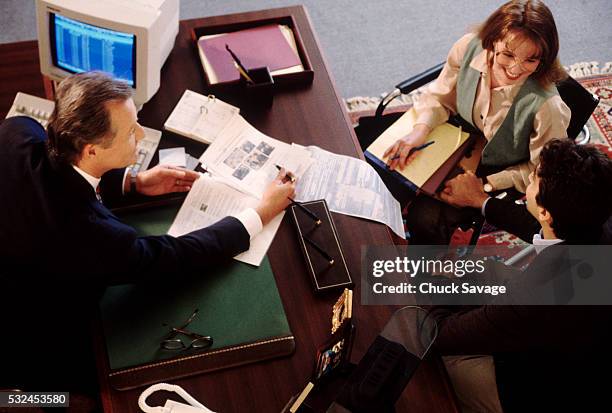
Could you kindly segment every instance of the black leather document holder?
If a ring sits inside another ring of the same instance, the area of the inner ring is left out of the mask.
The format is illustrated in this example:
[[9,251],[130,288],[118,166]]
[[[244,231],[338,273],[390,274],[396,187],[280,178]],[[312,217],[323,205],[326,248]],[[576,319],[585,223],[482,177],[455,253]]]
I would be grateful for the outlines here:
[[325,200],[313,201],[300,204],[313,214],[320,220],[319,226],[315,218],[301,208],[295,205],[291,206],[290,210],[297,230],[299,243],[304,257],[307,270],[311,278],[314,290],[318,293],[352,287],[353,282],[348,270],[336,229],[332,217]]

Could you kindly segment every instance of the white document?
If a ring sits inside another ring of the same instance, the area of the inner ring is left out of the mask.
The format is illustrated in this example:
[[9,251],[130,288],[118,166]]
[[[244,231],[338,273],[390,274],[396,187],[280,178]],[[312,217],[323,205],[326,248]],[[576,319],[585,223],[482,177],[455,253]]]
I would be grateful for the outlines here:
[[232,118],[239,115],[239,108],[222,101],[211,95],[205,96],[186,89],[183,95],[177,104],[173,111],[164,124],[164,128],[170,131],[193,139],[206,144],[213,142],[222,132],[225,127],[229,124]]
[[186,156],[185,149],[182,147],[178,148],[159,149],[159,164],[162,164],[179,167],[186,167]]
[[290,171],[298,178],[302,175],[311,163],[311,157],[309,152],[298,146],[290,145],[270,137],[260,132],[240,116],[236,116],[224,130],[222,136],[210,145],[200,158],[201,163],[216,176],[227,178],[230,185],[256,197],[261,198],[266,187],[278,174],[277,165],[284,167]]
[[[194,183],[167,234],[177,237],[202,228],[212,225],[228,215],[235,215],[247,208],[256,206],[259,202],[256,198],[243,193],[227,185],[226,180],[205,175],[201,175]],[[234,257],[235,259],[258,267],[268,250],[284,216],[284,212],[277,216],[262,229],[264,230],[250,241],[250,249]]]
[[296,200],[302,202],[322,199],[326,200],[331,211],[377,221],[389,226],[398,236],[405,239],[405,235],[399,202],[392,196],[375,170],[367,163],[358,159],[332,153],[315,146],[309,146],[308,149],[314,161],[312,165],[297,183],[296,192]]

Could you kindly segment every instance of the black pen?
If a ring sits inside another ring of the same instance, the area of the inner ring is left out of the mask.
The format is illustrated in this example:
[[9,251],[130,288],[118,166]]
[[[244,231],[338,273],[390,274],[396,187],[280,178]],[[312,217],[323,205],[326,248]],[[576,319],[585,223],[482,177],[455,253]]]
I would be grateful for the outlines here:
[[247,72],[247,69],[244,67],[239,59],[229,47],[226,43],[225,47],[226,49],[230,54],[238,71],[248,82],[253,83],[254,83],[252,79],[250,77]]
[[[408,157],[415,152],[418,151],[422,150],[427,147],[435,143],[435,141],[431,141],[426,143],[425,143],[416,147],[411,148],[408,153],[407,157]],[[401,155],[400,154],[396,154],[390,159],[391,161],[396,159],[400,158]]]
[[334,265],[334,259],[326,252],[316,243],[308,237],[304,236],[303,239],[313,247],[322,255],[327,259],[330,265]]
[[315,220],[315,225],[321,225],[322,223],[321,219],[315,214],[300,203],[296,202],[295,200],[290,197],[287,198],[291,201],[291,205],[296,206],[299,208],[308,215],[314,220]]

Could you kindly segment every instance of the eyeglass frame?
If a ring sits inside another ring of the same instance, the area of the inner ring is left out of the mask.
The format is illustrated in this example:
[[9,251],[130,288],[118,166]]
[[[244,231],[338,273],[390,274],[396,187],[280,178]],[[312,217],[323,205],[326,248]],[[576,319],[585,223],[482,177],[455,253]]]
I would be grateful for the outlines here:
[[[507,63],[504,63],[497,61],[501,64],[507,65],[510,67],[517,65],[522,69],[527,72],[535,72],[541,64],[541,56],[536,59],[531,57],[524,59],[518,57],[510,50],[506,48],[500,51],[494,50],[494,52],[496,59],[500,59],[500,55],[505,59],[509,59],[512,63],[511,65]],[[529,63],[529,65],[536,64],[533,68],[526,67],[524,64],[526,60],[530,60],[533,59],[534,61]]]
[[[160,342],[160,348],[167,350],[184,350],[192,348],[202,349],[212,346],[213,342],[213,338],[210,336],[205,336],[186,330],[186,328],[193,320],[200,309],[196,308],[184,324],[179,327],[172,327],[170,332],[165,339]],[[175,338],[178,334],[182,334],[193,339],[187,346],[180,338]],[[167,346],[170,343],[180,343],[181,346],[176,348]],[[201,346],[195,345],[201,341],[204,343]],[[164,326],[168,326],[167,324],[163,324]]]
[[[162,341],[160,344],[161,347],[166,350],[186,350],[192,348],[197,349],[201,349],[210,347],[213,343],[213,338],[210,336],[205,336],[186,330],[172,327],[172,335]],[[193,339],[187,346],[180,338],[172,338],[179,334],[182,334]],[[180,347],[172,347],[168,345],[171,343],[180,343]]]

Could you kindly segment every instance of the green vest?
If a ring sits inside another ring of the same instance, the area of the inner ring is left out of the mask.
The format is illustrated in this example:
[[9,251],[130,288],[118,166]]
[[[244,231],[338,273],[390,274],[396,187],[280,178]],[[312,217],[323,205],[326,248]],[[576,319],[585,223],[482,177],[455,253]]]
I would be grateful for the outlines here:
[[[486,166],[505,167],[523,162],[530,159],[529,142],[533,129],[534,118],[543,103],[552,96],[558,93],[556,89],[546,90],[533,78],[529,77],[523,84],[515,98],[505,118],[494,135],[489,141],[482,152],[481,163]],[[469,66],[475,56],[482,52],[481,40],[476,36],[469,44],[458,75],[457,86],[457,111],[464,120],[475,126],[472,117],[477,88],[481,73]]]

